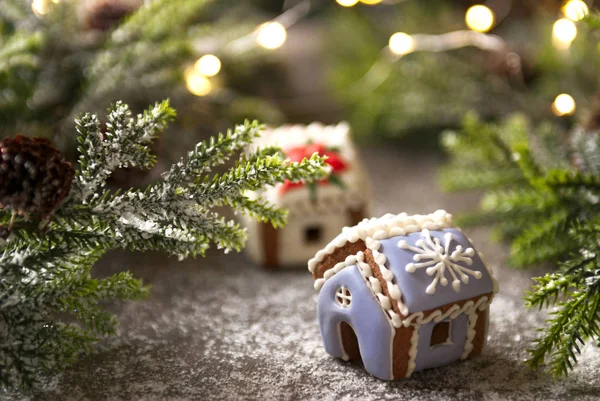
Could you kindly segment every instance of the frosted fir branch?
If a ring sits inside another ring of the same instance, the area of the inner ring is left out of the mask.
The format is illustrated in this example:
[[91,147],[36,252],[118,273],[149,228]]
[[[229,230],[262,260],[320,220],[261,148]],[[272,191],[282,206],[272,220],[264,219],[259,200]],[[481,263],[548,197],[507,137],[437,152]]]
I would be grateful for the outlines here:
[[101,123],[95,115],[87,114],[76,120],[76,126],[79,133],[80,170],[76,177],[75,186],[78,191],[73,197],[85,201],[97,191],[104,186],[108,178],[117,168],[132,167],[151,168],[156,160],[148,146],[154,138],[156,134],[165,128],[169,121],[173,120],[175,116],[175,111],[169,107],[169,101],[163,101],[148,109],[135,120],[131,117],[132,113],[127,105],[119,101],[109,109],[105,132],[101,132]]
[[207,141],[203,141],[196,145],[194,149],[188,153],[187,157],[182,159],[171,167],[168,172],[163,174],[163,179],[167,182],[182,184],[196,180],[200,175],[210,170],[211,168],[224,163],[236,152],[238,152],[250,145],[254,139],[259,136],[264,127],[256,121],[251,121],[247,120],[241,125],[237,125],[234,130],[228,130],[226,134],[219,133],[216,138],[212,137]]
[[263,198],[251,199],[249,197],[241,195],[233,198],[225,199],[224,203],[229,205],[238,211],[262,222],[271,222],[274,228],[282,227],[287,223],[288,211],[279,209],[273,206]]
[[279,156],[268,156],[262,159],[257,159],[254,163],[250,162],[237,166],[232,170],[221,175],[207,176],[197,182],[191,195],[195,199],[199,200],[208,205],[216,205],[223,199],[229,198],[243,191],[251,191],[288,180],[293,182],[310,181],[318,180],[326,177],[328,173],[324,168],[325,158],[314,153],[310,158],[306,158],[299,162],[291,162],[284,160]]
[[[134,119],[127,106],[119,102],[110,108],[105,130],[97,116],[87,114],[78,119],[80,163],[70,198],[58,208],[52,221],[42,230],[34,216],[18,216],[11,234],[0,242],[0,268],[5,286],[0,288],[0,341],[7,346],[0,348],[3,387],[31,386],[40,370],[61,369],[83,352],[87,352],[98,339],[116,333],[116,319],[99,305],[99,301],[115,299],[139,299],[147,293],[141,282],[124,273],[100,280],[90,277],[91,267],[104,253],[114,248],[141,251],[159,250],[181,258],[203,255],[212,244],[224,251],[241,250],[248,234],[235,221],[224,218],[212,209],[218,205],[226,205],[277,226],[284,224],[286,213],[261,199],[251,200],[244,195],[245,190],[255,190],[287,180],[308,181],[319,179],[327,174],[323,158],[317,156],[293,163],[283,157],[278,148],[268,148],[240,156],[236,165],[224,174],[201,176],[252,144],[263,128],[259,123],[247,121],[226,134],[200,144],[164,175],[162,180],[145,188],[113,191],[105,188],[106,180],[116,168],[130,166],[150,166],[155,162],[148,145],[173,117],[175,112],[165,102],[159,103]],[[7,224],[11,217],[10,213],[0,210],[0,223]],[[62,316],[71,316],[78,324],[71,326],[63,323]],[[1,327],[10,327],[10,332],[3,332]]]

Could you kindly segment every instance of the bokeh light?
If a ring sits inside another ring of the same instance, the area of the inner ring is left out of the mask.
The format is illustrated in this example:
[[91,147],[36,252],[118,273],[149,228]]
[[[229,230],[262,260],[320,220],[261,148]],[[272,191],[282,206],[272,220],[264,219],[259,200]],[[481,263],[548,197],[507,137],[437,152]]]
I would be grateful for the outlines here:
[[397,32],[392,35],[389,40],[389,47],[392,52],[397,55],[404,55],[413,51],[414,47],[414,42],[411,36],[403,32]]
[[31,7],[35,14],[41,16],[46,15],[49,11],[49,0],[33,0],[31,4]]
[[467,10],[465,17],[465,22],[469,29],[480,32],[486,32],[490,30],[493,26],[495,18],[493,11],[489,8],[483,5],[474,5]]
[[218,74],[221,68],[221,62],[219,58],[211,54],[207,54],[198,59],[194,65],[195,70],[199,73],[207,77],[212,77]]
[[277,22],[270,22],[262,25],[258,28],[257,41],[259,45],[267,49],[276,49],[280,47],[285,43],[287,36],[286,30],[284,26]]
[[574,113],[576,108],[576,104],[574,98],[568,94],[564,93],[558,95],[555,99],[552,106],[552,110],[555,115],[559,116],[570,115]]
[[210,80],[205,76],[197,71],[196,71],[195,67],[187,70],[185,76],[186,86],[189,92],[197,96],[206,96],[211,92],[212,88],[212,84]]
[[562,9],[564,15],[569,19],[573,21],[578,21],[582,19],[589,13],[589,9],[587,5],[584,1],[578,0],[571,0],[564,5]]
[[556,21],[553,26],[553,42],[555,46],[565,48],[569,47],[571,43],[577,35],[577,29],[575,23],[568,19],[564,18]]
[[355,5],[360,1],[358,0],[336,0],[336,2],[340,5],[344,7],[351,7]]

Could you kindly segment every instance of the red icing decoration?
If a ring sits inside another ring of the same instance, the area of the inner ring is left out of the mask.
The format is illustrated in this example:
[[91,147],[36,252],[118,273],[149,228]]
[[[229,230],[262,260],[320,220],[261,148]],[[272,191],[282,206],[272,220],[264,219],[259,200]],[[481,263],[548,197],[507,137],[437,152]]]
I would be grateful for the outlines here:
[[[318,143],[312,143],[304,146],[300,146],[284,150],[284,154],[293,162],[299,162],[306,158],[310,158],[315,153],[321,156],[328,156],[326,163],[330,165],[332,169],[332,175],[337,172],[341,172],[347,169],[347,166],[337,151],[328,148],[322,144]],[[287,180],[280,186],[280,193],[283,194],[290,190],[304,186],[304,183],[300,182],[291,182]],[[324,179],[319,182],[320,185],[327,184],[330,180]]]

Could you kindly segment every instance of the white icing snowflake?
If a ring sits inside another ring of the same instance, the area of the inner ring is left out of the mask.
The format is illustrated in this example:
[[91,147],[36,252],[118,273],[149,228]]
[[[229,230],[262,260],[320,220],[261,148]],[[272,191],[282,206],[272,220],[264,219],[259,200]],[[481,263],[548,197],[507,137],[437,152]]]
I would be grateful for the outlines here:
[[[458,262],[462,262],[468,266],[471,266],[473,262],[472,257],[475,253],[473,248],[468,248],[464,251],[461,245],[457,245],[455,249],[450,254],[450,246],[453,239],[452,233],[447,232],[444,236],[445,244],[443,248],[438,238],[432,238],[429,230],[425,229],[421,232],[426,239],[419,239],[416,243],[417,247],[409,245],[405,240],[399,241],[398,245],[400,248],[410,250],[416,253],[413,258],[414,261],[419,263],[408,263],[405,268],[407,272],[412,273],[417,269],[426,268],[427,275],[435,277],[426,290],[426,294],[434,294],[437,286],[438,282],[445,286],[449,283],[444,273],[448,271],[453,280],[452,285],[454,291],[459,292],[461,283],[468,284],[470,275],[478,279],[482,278],[482,273],[465,267],[458,264]],[[424,262],[420,261],[428,260]]]

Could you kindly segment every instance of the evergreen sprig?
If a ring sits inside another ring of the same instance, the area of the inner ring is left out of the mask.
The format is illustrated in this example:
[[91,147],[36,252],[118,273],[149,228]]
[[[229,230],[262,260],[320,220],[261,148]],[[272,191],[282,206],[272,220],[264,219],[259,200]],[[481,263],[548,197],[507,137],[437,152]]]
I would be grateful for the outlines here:
[[12,231],[5,230],[11,218],[10,211],[0,210],[0,223],[6,235],[0,241],[0,381],[4,387],[28,387],[35,383],[41,372],[55,371],[74,361],[80,353],[90,351],[96,341],[116,333],[116,317],[99,306],[102,301],[142,299],[149,289],[127,271],[102,279],[91,277],[92,266],[107,250],[120,249],[137,251],[160,250],[180,258],[201,255],[213,244],[224,251],[239,250],[245,245],[246,233],[238,224],[219,215],[213,207],[227,205],[237,211],[277,226],[285,224],[287,214],[260,198],[251,200],[244,192],[287,181],[310,181],[323,179],[327,174],[323,158],[316,155],[300,162],[289,162],[277,148],[259,149],[250,154],[242,153],[233,167],[221,174],[211,174],[212,168],[222,164],[249,146],[262,130],[260,123],[247,121],[224,134],[201,143],[164,173],[161,180],[142,189],[114,190],[107,187],[107,180],[116,169],[131,166],[150,168],[156,162],[148,146],[176,115],[166,100],[133,117],[128,105],[118,102],[109,109],[105,124],[95,115],[86,114],[75,120],[79,136],[79,165],[70,196],[57,210],[53,220],[43,229],[33,215],[16,217]]
[[510,263],[517,267],[525,267],[549,262],[558,266],[557,271],[535,279],[536,283],[526,296],[527,307],[554,308],[545,326],[539,329],[539,337],[534,343],[527,363],[534,368],[547,367],[555,376],[566,375],[575,366],[583,343],[600,341],[600,280],[600,260],[598,256],[600,240],[600,174],[596,161],[600,142],[600,132],[576,128],[568,144],[557,150],[556,141],[544,141],[522,116],[515,116],[497,124],[486,124],[473,115],[467,115],[461,132],[446,132],[441,143],[451,155],[451,161],[441,174],[442,187],[449,190],[485,189],[480,210],[458,218],[460,224],[493,224],[498,235],[511,241]]

